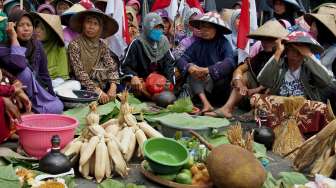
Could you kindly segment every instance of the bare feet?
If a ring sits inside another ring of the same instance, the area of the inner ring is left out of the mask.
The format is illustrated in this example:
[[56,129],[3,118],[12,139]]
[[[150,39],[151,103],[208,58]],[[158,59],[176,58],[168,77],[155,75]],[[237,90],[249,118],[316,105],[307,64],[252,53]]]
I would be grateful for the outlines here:
[[200,112],[205,113],[210,112],[214,110],[214,109],[211,104],[205,104],[203,107],[202,111]]
[[214,111],[205,113],[204,115],[214,117],[220,117],[231,118],[234,116],[232,115],[233,109],[228,108],[224,106],[224,107],[218,109]]

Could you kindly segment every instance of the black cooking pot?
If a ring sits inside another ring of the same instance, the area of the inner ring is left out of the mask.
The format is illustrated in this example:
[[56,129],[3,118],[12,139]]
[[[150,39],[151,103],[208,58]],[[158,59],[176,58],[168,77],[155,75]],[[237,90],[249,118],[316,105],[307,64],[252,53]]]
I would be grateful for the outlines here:
[[72,169],[72,164],[71,164],[69,159],[63,154],[60,151],[60,138],[58,135],[54,135],[51,140],[52,146],[51,151],[42,158],[39,162],[39,169],[43,172],[51,174],[59,174],[67,172]]
[[173,103],[176,99],[175,95],[170,91],[166,90],[158,94],[156,94],[153,96],[153,100],[157,106],[163,107],[164,108]]
[[272,148],[273,143],[275,139],[275,135],[272,129],[268,127],[262,126],[260,127],[255,129],[254,132],[254,141],[260,143],[260,144],[264,144],[267,149],[267,150],[271,150]]

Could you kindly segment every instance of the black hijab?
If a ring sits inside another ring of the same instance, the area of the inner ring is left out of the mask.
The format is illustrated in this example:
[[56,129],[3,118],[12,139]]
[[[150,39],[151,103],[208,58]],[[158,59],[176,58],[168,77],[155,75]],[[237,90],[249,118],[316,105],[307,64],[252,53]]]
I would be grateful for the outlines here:
[[[34,41],[34,37],[33,37],[27,41],[23,41],[19,39],[18,40],[21,46],[26,48],[26,57],[30,64],[33,62],[34,62],[34,54],[35,48]],[[27,16],[33,24],[33,20],[31,15],[27,12],[24,10],[18,10],[9,15],[8,20],[10,22],[18,23],[22,18],[22,17]]]

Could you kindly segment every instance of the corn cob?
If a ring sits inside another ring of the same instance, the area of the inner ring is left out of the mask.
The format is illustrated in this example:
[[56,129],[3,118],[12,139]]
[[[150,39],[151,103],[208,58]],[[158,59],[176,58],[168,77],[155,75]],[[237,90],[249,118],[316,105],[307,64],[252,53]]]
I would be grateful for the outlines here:
[[129,162],[132,157],[136,147],[136,137],[134,133],[135,132],[132,132],[130,138],[130,143],[128,147],[127,151],[124,155],[124,157],[127,163],[128,162]]
[[88,160],[84,165],[80,165],[79,167],[79,171],[85,179],[91,180],[93,178],[89,176],[90,170],[90,160]]
[[144,132],[140,129],[138,129],[135,134],[137,141],[137,142],[139,146],[138,153],[138,157],[142,156],[144,155],[143,146],[144,142],[148,139],[147,138]]
[[113,168],[113,163],[111,163],[111,162],[108,151],[106,144],[105,145],[106,149],[105,156],[105,175],[108,179],[109,177],[110,179]]
[[145,133],[148,138],[157,137],[163,137],[163,135],[159,132],[156,130],[146,122],[141,122],[139,123],[138,124],[139,128]]
[[134,115],[133,117],[133,114],[129,113],[128,113],[126,114],[124,114],[124,119],[128,126],[135,127],[137,126],[137,121]]
[[115,135],[117,135],[120,130],[120,126],[117,124],[113,124],[109,125],[109,126],[105,128],[105,132],[108,133]]
[[84,149],[83,148],[83,153],[81,149],[80,156],[80,160],[79,164],[82,165],[83,165],[88,161],[95,150],[96,147],[99,142],[99,140],[100,140],[98,136],[93,136],[89,141],[87,146],[84,151]]
[[95,151],[89,160],[90,166],[89,172],[90,170],[89,174],[92,176],[96,175],[94,174],[95,170],[95,160],[96,156]]
[[77,138],[75,139],[68,144],[65,148],[61,150],[62,153],[68,156],[74,153],[77,154],[79,154],[81,147],[83,143],[80,138]]
[[88,128],[91,132],[93,135],[98,136],[103,136],[105,135],[105,131],[104,128],[99,125],[91,125],[93,126],[89,126]]
[[100,139],[98,144],[97,144],[95,152],[96,152],[95,167],[95,177],[97,182],[100,183],[104,177],[105,175],[106,156],[107,149],[105,143],[103,139]]
[[112,125],[118,125],[118,119],[111,119],[106,122],[100,125],[104,128],[104,129],[109,126]]
[[107,143],[109,156],[111,157],[114,164],[115,171],[120,175],[120,176],[125,177],[128,175],[128,169],[125,161],[118,147],[116,142],[112,139],[110,139]]
[[133,132],[131,128],[127,127],[126,127],[122,130],[120,144],[122,154],[125,155],[127,153],[129,146],[131,143],[131,139]]

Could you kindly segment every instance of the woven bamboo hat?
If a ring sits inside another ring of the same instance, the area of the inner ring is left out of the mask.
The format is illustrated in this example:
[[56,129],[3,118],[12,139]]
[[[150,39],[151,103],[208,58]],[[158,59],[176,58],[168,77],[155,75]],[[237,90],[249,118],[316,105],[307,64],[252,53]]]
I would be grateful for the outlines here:
[[70,28],[75,31],[79,33],[83,32],[82,31],[82,26],[85,17],[91,15],[96,16],[102,19],[103,23],[102,28],[103,26],[102,34],[101,32],[101,37],[104,38],[108,37],[114,34],[118,31],[119,27],[118,24],[115,19],[112,18],[112,17],[105,14],[101,11],[99,9],[93,8],[88,10],[82,11],[72,16],[69,23]]
[[80,4],[75,4],[72,6],[61,15],[61,21],[62,25],[68,26],[69,25],[69,21],[72,16],[79,12],[84,11],[87,9]]
[[324,49],[310,34],[304,31],[294,31],[288,35],[285,40],[285,43],[288,44],[304,44],[309,46],[313,53],[322,53]]
[[189,22],[191,26],[196,27],[194,28],[199,28],[201,23],[209,23],[213,24],[217,26],[223,34],[230,34],[231,32],[231,31],[228,25],[223,20],[220,15],[216,12],[209,12],[202,15],[202,16],[194,20],[192,20]]
[[314,13],[325,14],[332,14],[336,15],[336,3],[325,3],[318,6],[319,7],[314,8],[312,12]]
[[[314,20],[317,21],[321,23],[333,33],[336,38],[336,15],[328,14],[319,14],[309,13],[311,14],[306,14],[304,17],[305,20],[310,26]],[[336,9],[335,10],[336,12]]]
[[43,20],[57,35],[60,41],[64,44],[64,40],[63,31],[61,23],[61,20],[59,16],[58,15],[54,15],[41,13],[34,13],[36,12],[30,14],[32,15],[34,20],[36,20],[38,18]]
[[276,38],[274,39],[281,38],[285,38],[289,33],[281,24],[280,22],[274,19],[275,20],[270,20],[268,21],[257,29],[256,31],[252,32],[247,36],[252,39],[259,40],[266,37],[269,38]]

